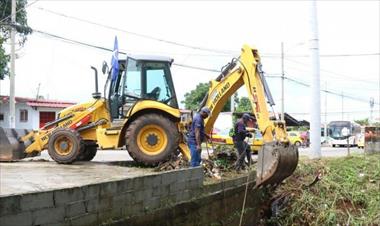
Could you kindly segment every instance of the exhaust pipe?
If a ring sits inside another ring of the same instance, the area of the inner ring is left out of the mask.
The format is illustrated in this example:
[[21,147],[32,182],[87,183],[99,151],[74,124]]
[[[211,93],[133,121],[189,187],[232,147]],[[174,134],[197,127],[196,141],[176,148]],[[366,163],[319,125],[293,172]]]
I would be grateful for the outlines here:
[[39,153],[41,152],[36,152],[29,154],[25,153],[25,148],[29,145],[29,141],[25,142],[21,141],[21,139],[20,138],[26,135],[31,132],[32,132],[32,130],[20,129],[4,128],[0,127],[0,162],[6,162],[19,160],[28,157],[33,157],[41,154]]
[[91,69],[94,70],[95,76],[95,93],[92,94],[93,98],[98,99],[102,98],[101,97],[101,93],[98,90],[98,73],[96,68],[92,66],[91,65]]

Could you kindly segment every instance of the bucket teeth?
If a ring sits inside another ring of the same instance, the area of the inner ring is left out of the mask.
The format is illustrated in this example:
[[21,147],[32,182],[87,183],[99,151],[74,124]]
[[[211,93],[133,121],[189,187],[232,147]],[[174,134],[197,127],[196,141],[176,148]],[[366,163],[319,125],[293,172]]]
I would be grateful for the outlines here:
[[25,148],[32,143],[29,141],[24,142],[20,139],[33,130],[21,129],[16,129],[4,128],[0,127],[0,161],[13,161],[23,159],[23,158],[35,156],[37,154],[29,154],[25,153]]
[[270,142],[263,145],[262,149],[259,151],[258,158],[257,173],[256,186],[277,185],[292,174],[296,168],[298,163],[298,148],[294,145],[287,144],[274,142]]

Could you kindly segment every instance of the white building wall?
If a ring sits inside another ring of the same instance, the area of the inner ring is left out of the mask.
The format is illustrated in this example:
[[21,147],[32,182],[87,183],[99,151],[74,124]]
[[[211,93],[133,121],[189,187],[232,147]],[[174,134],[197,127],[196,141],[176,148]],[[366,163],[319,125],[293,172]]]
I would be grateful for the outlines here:
[[[16,128],[19,129],[29,129],[34,128],[34,122],[39,120],[38,117],[35,120],[36,115],[37,115],[33,109],[29,106],[28,106],[24,103],[17,103],[16,106]],[[3,127],[8,128],[9,126],[9,105],[10,104],[6,103],[4,104],[0,104],[0,111],[4,116],[4,120],[0,122],[0,126]],[[28,121],[24,122],[20,121],[20,109],[24,109],[28,111]]]
[[[44,111],[51,112],[55,112],[57,117],[58,112],[62,110],[64,108],[52,108],[42,107],[34,108],[29,106],[24,103],[16,103],[16,128],[19,129],[38,129],[40,121],[39,120],[39,112]],[[4,114],[4,120],[0,121],[0,127],[8,128],[9,126],[9,105],[8,103],[2,104],[4,103],[0,103],[0,113]],[[25,108],[28,112],[28,121],[26,122],[21,122],[20,119],[20,110],[21,110]]]

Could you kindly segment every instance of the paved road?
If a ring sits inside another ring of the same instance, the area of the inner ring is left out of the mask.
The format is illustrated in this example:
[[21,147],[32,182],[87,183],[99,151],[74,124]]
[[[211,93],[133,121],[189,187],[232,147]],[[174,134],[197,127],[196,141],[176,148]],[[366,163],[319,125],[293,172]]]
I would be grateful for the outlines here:
[[[103,162],[122,161],[132,161],[132,158],[129,156],[128,151],[124,150],[107,150],[103,151],[98,151],[95,157],[92,161],[95,162]],[[33,160],[40,159],[52,161],[53,161],[48,154],[48,152],[47,151],[43,151],[41,154],[41,156],[31,158],[27,158],[26,160],[31,159],[35,159]]]
[[[91,162],[102,162],[123,161],[133,161],[126,150],[106,150],[104,151],[98,151],[95,157]],[[347,155],[347,148],[324,147],[321,147],[322,157],[342,157]],[[29,161],[30,159],[35,160],[42,160],[53,161],[48,154],[47,151],[43,151],[40,156],[32,158],[28,158],[21,161]],[[299,148],[299,156],[310,156],[310,148]],[[349,149],[351,154],[362,154],[364,153],[363,149],[358,149],[357,147],[353,147]],[[202,153],[202,158],[207,158],[207,151],[204,149]],[[210,154],[213,151],[210,149]]]
[[[132,159],[126,150],[108,150],[104,151],[98,151],[96,157],[91,161],[96,162],[100,162],[123,161],[131,161]],[[347,154],[347,148],[322,147],[321,151],[322,153],[322,157],[339,157],[346,156]],[[47,152],[48,151],[43,151],[40,156],[24,160],[24,161],[28,161],[30,159],[38,160],[41,159],[45,160],[52,161]],[[310,148],[299,148],[299,152],[300,156],[309,156],[310,152]],[[363,149],[359,149],[356,147],[352,148],[350,148],[350,153],[355,154],[362,154],[364,153]],[[207,151],[203,149],[202,156],[203,158],[207,158]]]
[[[322,147],[321,150],[322,158],[325,157],[340,157],[347,156],[347,148],[343,148],[327,147]],[[300,148],[299,151],[300,156],[309,156],[310,154],[310,148]],[[354,147],[352,148],[350,148],[350,153],[353,154],[363,154],[365,150]]]

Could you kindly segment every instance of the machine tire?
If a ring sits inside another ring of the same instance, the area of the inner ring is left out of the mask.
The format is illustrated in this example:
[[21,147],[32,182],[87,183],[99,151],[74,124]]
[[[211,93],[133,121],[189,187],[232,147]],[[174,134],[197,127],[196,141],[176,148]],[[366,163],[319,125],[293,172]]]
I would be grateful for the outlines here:
[[97,148],[98,148],[96,143],[94,142],[85,142],[83,150],[79,155],[77,160],[80,161],[90,161],[95,157],[97,152]]
[[[66,128],[61,128],[54,130],[52,134],[49,139],[48,146],[48,152],[51,158],[58,163],[63,164],[70,164],[76,160],[83,150],[83,144],[82,139],[77,131]],[[70,149],[65,153],[67,148]],[[68,147],[62,146],[66,144]]]
[[293,144],[297,147],[300,147],[301,146],[301,142],[297,141]]
[[173,155],[178,154],[179,140],[179,133],[177,127],[173,121],[161,114],[150,113],[141,116],[134,120],[129,126],[126,133],[126,147],[131,157],[136,161],[145,165],[154,166],[169,159]]

